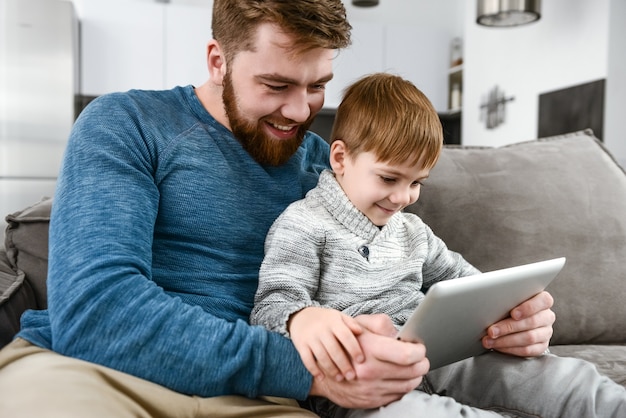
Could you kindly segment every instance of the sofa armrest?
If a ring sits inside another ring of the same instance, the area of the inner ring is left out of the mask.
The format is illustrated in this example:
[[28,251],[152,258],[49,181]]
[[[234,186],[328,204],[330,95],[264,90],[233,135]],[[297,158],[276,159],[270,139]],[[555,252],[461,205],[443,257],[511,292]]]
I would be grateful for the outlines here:
[[5,247],[8,260],[14,270],[23,272],[26,280],[33,289],[36,300],[36,309],[47,309],[47,285],[46,287],[48,256],[48,233],[52,201],[49,197],[42,200],[29,207],[6,216],[7,225],[5,235]]
[[20,271],[15,271],[10,264],[5,249],[0,246],[0,348],[7,344],[12,340],[14,335],[19,331],[21,314],[26,310],[37,306],[35,295],[33,290],[29,283],[25,280],[25,274]]

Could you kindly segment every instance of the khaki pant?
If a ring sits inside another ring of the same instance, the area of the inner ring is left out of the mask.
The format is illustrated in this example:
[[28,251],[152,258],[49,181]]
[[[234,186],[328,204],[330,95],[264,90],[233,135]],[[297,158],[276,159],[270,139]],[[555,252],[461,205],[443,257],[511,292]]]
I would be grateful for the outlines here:
[[35,346],[21,339],[17,339],[0,351],[0,417],[20,418],[25,417],[93,417],[98,418],[151,417],[229,417],[316,417],[310,412],[299,408],[296,401],[278,398],[250,399],[238,396],[227,396],[204,398],[184,395],[170,390],[164,387],[112,369],[61,355]]

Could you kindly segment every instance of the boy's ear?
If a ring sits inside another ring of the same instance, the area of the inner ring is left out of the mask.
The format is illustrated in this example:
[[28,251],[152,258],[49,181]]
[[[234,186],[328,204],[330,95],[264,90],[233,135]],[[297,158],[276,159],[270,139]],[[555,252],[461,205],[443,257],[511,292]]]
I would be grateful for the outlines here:
[[330,149],[330,164],[332,169],[334,173],[339,175],[343,174],[345,166],[345,161],[347,154],[346,146],[343,140],[338,139],[332,142]]

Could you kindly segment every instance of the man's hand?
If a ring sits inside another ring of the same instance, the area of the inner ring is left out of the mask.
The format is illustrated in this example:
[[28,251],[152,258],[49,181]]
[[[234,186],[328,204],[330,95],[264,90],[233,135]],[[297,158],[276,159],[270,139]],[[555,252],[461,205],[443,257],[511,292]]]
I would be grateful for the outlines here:
[[354,364],[356,372],[356,379],[350,381],[346,380],[339,381],[331,379],[314,379],[310,395],[323,396],[346,408],[372,408],[381,406],[400,399],[403,395],[416,388],[421,382],[423,376],[429,371],[429,363],[425,356],[426,352],[424,345],[399,341],[395,337],[396,331],[389,318],[384,315],[368,315],[355,318],[363,327],[363,332],[356,337],[365,355],[365,361]]
[[553,333],[552,325],[555,321],[555,314],[551,309],[554,301],[551,295],[544,291],[511,310],[509,317],[490,326],[487,330],[487,335],[483,339],[483,346],[488,349],[493,349],[497,351],[522,357],[529,357],[538,356],[546,351]]
[[321,380],[325,377],[330,377],[335,380],[353,380],[356,376],[354,364],[365,361],[364,355],[356,336],[362,333],[363,329],[354,318],[332,309],[317,307],[307,307],[292,315],[288,324],[288,329],[293,343],[298,351],[305,366],[314,377]]

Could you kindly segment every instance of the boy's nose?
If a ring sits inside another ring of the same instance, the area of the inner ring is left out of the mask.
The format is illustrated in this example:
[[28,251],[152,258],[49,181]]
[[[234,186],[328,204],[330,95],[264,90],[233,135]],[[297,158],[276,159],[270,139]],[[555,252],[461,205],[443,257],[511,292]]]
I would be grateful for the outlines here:
[[390,201],[395,204],[405,206],[411,203],[411,195],[410,191],[403,189],[399,189],[401,190],[396,190],[390,197]]
[[420,191],[420,187],[415,188],[403,188],[396,191],[391,195],[389,200],[393,203],[405,207],[417,201],[419,197]]

